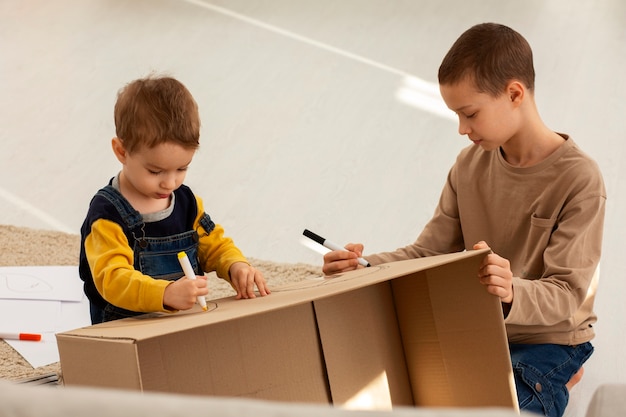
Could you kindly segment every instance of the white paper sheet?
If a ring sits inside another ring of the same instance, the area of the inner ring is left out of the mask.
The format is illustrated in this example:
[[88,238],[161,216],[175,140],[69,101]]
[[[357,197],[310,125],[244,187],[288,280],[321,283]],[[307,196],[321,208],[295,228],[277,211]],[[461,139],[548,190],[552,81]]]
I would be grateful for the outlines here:
[[[7,324],[7,328],[0,327],[0,330],[27,333],[39,333],[43,336],[40,342],[12,340],[5,341],[19,353],[35,368],[58,362],[59,356],[55,333],[83,327],[91,325],[88,300],[84,297],[80,302],[63,302],[23,300],[0,300],[0,326]],[[19,319],[14,320],[11,324],[6,323],[5,314],[9,311],[26,313]],[[20,307],[15,307],[15,303],[21,303]]]
[[82,288],[82,282],[78,274],[78,266],[25,266],[23,267],[0,267],[0,299],[56,300],[57,301],[80,301],[83,295]]
[[29,333],[39,333],[52,332],[56,331],[61,319],[62,301],[32,300],[4,300],[0,299],[0,332]]
[[54,333],[42,333],[42,340],[37,342],[13,340],[6,340],[7,343],[20,353],[21,356],[34,368],[36,368],[57,362],[59,361],[58,349]]
[[40,342],[12,340],[5,340],[35,368],[58,362],[59,356],[55,333],[74,329],[90,325],[89,303],[83,293],[82,282],[79,277],[77,266],[49,266],[45,267],[0,267],[0,332],[17,333],[34,333],[43,335]]

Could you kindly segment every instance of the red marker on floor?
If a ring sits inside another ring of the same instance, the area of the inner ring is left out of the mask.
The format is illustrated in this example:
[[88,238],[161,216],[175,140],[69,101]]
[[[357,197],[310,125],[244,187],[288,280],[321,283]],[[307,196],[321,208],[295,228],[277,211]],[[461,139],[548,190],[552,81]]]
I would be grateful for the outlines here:
[[0,332],[0,339],[16,340],[31,341],[40,341],[42,337],[41,334],[21,333],[4,333]]

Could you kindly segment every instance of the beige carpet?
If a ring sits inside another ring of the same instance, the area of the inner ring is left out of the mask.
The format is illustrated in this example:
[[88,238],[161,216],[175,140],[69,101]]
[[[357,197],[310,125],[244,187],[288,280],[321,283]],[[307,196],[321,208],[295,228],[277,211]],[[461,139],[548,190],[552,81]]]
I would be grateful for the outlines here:
[[[78,265],[80,237],[72,234],[0,225],[0,266]],[[249,259],[253,265],[263,272],[271,288],[313,277],[321,276],[321,267],[305,264],[289,264],[253,259]],[[35,369],[4,341],[0,339],[0,379],[17,380],[52,373],[60,373],[60,367],[57,363]],[[222,280],[217,278],[214,274],[209,274],[210,298],[215,299],[234,295],[232,288]]]

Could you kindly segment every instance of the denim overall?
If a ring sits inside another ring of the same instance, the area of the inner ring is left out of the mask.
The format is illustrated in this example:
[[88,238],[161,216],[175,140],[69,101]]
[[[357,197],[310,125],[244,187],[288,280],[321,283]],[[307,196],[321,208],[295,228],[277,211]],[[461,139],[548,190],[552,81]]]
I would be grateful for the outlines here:
[[[197,230],[191,230],[166,237],[150,237],[145,235],[143,218],[113,186],[109,185],[99,190],[97,194],[106,198],[118,211],[129,231],[129,241],[134,253],[134,269],[155,279],[176,280],[184,275],[177,256],[178,252],[185,251],[197,276],[204,274],[198,262],[198,248],[199,236]],[[91,312],[92,324],[140,315],[145,313],[130,311],[108,303],[103,310],[91,303]],[[208,235],[215,228],[215,224],[205,212],[200,223]],[[133,238],[131,242],[130,234]]]

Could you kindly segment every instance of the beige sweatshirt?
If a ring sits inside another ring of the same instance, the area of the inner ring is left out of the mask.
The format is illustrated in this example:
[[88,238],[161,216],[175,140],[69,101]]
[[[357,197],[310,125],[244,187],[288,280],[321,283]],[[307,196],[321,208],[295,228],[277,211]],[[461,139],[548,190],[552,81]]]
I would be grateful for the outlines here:
[[509,341],[513,343],[549,343],[574,345],[591,340],[594,335],[592,324],[597,320],[593,310],[595,291],[595,275],[600,261],[606,194],[603,179],[597,164],[577,147],[573,140],[568,138],[560,148],[539,164],[525,168],[513,167],[505,161],[500,151],[485,151],[478,146],[472,145],[462,150],[450,171],[433,217],[425,227],[415,243],[393,251],[364,257],[373,265],[393,261],[473,249],[475,243],[484,240],[494,252],[510,261],[513,274],[514,301],[505,320]]

